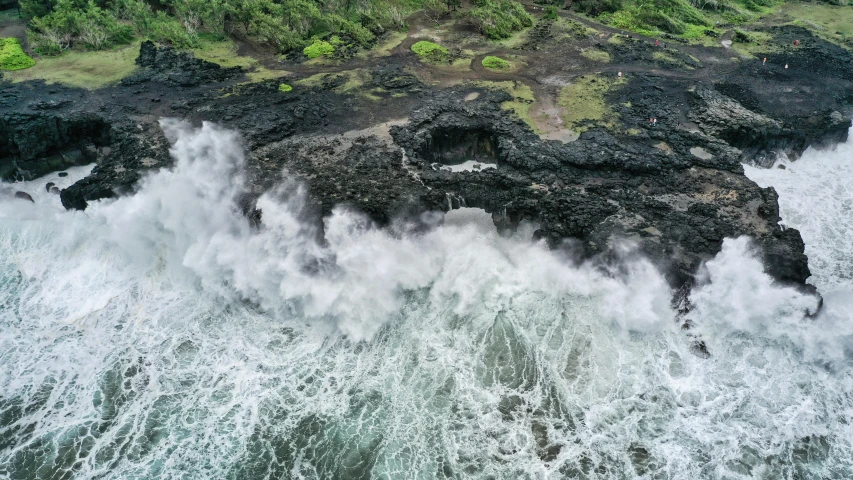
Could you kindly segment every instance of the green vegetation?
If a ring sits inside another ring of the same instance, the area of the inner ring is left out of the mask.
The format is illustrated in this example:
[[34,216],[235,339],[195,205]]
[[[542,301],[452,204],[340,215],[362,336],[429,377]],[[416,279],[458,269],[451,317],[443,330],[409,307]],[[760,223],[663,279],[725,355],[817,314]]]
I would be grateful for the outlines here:
[[20,0],[21,11],[29,21],[29,37],[36,51],[44,55],[56,55],[70,48],[101,50],[128,43],[135,38],[166,42],[181,48],[198,48],[202,35],[209,34],[221,39],[231,35],[238,35],[272,47],[281,52],[310,47],[318,40],[330,42],[336,37],[342,44],[367,46],[380,34],[390,30],[397,30],[405,26],[404,17],[421,7],[419,0],[366,0],[362,1],[294,0]]
[[484,67],[492,69],[506,69],[510,67],[510,63],[503,59],[495,56],[486,56],[481,62]]
[[563,108],[563,122],[566,127],[577,133],[585,132],[592,126],[598,125],[608,128],[615,128],[618,115],[612,111],[605,100],[605,94],[612,88],[625,83],[625,79],[612,79],[600,77],[596,75],[579,76],[573,83],[562,88],[558,101],[558,105]]
[[200,34],[195,47],[189,49],[197,58],[215,63],[227,68],[238,66],[250,70],[258,67],[258,61],[252,57],[239,55],[237,45],[232,40],[215,36],[210,34]]
[[135,60],[139,53],[139,41],[130,45],[111,50],[96,52],[83,52],[69,51],[54,57],[41,57],[34,67],[28,69],[5,73],[6,78],[14,82],[40,79],[48,83],[57,83],[80,88],[94,89],[116,83],[136,70]]
[[427,41],[419,41],[412,45],[411,49],[420,57],[427,60],[437,62],[446,60],[449,55],[449,51],[444,47],[435,43]]
[[18,19],[19,17],[17,10],[13,8],[10,8],[5,10],[0,10],[0,23],[8,21],[13,21]]
[[578,0],[573,5],[574,10],[586,14],[617,28],[628,30],[649,36],[660,36],[664,34],[676,35],[686,39],[697,39],[705,37],[717,23],[740,24],[748,23],[761,14],[768,13],[780,0]]
[[826,40],[841,44],[849,49],[853,49],[853,3],[848,3],[848,6],[841,6],[818,3],[787,3],[780,9],[780,13],[784,13],[794,19],[793,23],[807,27]]
[[557,13],[557,9],[556,7],[552,5],[547,5],[544,10],[543,19],[548,20],[556,20],[559,18]]
[[325,41],[319,40],[315,40],[312,44],[304,48],[303,52],[308,58],[312,59],[317,58],[323,56],[329,56],[333,54],[336,48],[331,44]]
[[471,83],[477,87],[493,90],[501,90],[506,92],[512,96],[513,100],[503,102],[501,106],[503,109],[512,111],[517,116],[531,127],[534,131],[537,130],[535,123],[530,116],[530,107],[535,101],[533,90],[527,85],[518,81],[503,81],[499,82],[489,81],[476,81]]
[[35,66],[34,60],[25,53],[23,51],[17,38],[0,38],[0,70],[10,70],[10,71],[26,69]]
[[764,32],[752,31],[748,33],[750,41],[747,43],[736,41],[732,43],[732,49],[739,53],[742,57],[753,58],[759,53],[768,53],[781,50],[782,46],[778,42],[774,42],[771,34]]
[[381,98],[376,94],[386,92],[381,88],[377,87],[371,88],[363,88],[369,83],[371,79],[369,72],[363,69],[355,69],[338,72],[334,74],[324,73],[317,74],[292,82],[296,85],[311,88],[320,88],[340,93],[346,93],[358,95],[369,100],[380,100]]
[[386,36],[377,43],[369,52],[360,54],[359,56],[366,57],[372,56],[373,57],[381,57],[390,55],[392,50],[399,46],[407,37],[407,33],[398,31],[396,32],[388,32]]
[[607,63],[611,61],[611,57],[609,53],[605,51],[591,48],[581,50],[581,55],[586,58],[590,60],[603,63]]
[[466,13],[467,19],[482,33],[486,36],[493,39],[502,39],[509,38],[515,32],[533,26],[533,20],[520,3],[514,0],[474,0],[475,8]]
[[129,43],[133,38],[133,28],[96,4],[94,0],[85,1],[61,0],[43,2],[34,0],[23,0],[20,5],[23,13],[30,15],[44,11],[44,15],[32,18],[28,39],[36,52],[45,55],[57,55],[74,45],[79,45],[86,49],[95,50],[106,49]]
[[278,88],[279,91],[284,92],[289,92],[293,90],[293,87],[290,85],[285,83],[281,83]]
[[739,29],[734,30],[733,42],[742,43],[752,43],[756,40],[750,34]]

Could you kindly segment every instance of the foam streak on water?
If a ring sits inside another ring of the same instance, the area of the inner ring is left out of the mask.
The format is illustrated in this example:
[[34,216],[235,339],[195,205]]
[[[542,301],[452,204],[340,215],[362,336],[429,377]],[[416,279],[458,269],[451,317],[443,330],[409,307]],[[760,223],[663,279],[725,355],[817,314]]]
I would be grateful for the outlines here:
[[[64,212],[55,196],[39,195],[35,204],[0,198],[0,478],[237,478],[844,478],[853,475],[853,383],[844,340],[801,318],[815,300],[771,284],[745,238],[728,240],[722,253],[705,267],[706,282],[693,293],[695,332],[682,331],[669,304],[671,292],[651,263],[629,255],[621,276],[610,276],[586,264],[577,264],[526,239],[498,237],[489,217],[475,211],[454,212],[428,234],[380,231],[359,215],[340,208],[324,221],[323,239],[301,209],[305,191],[289,181],[259,200],[264,225],[253,231],[236,206],[242,190],[243,155],[236,135],[208,123],[198,130],[180,122],[163,121],[178,165],[146,179],[135,196],[95,203],[84,212]],[[692,334],[701,334],[713,355],[707,360],[691,354]],[[43,188],[44,179],[13,187],[33,192]]]

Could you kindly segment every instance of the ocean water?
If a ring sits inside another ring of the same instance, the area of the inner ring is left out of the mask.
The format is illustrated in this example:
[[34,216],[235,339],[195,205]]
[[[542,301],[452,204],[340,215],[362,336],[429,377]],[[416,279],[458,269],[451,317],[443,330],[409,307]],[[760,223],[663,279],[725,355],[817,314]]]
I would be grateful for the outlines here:
[[[50,180],[64,186],[86,175],[86,167],[11,187],[34,195],[35,204],[0,197],[0,479],[414,479],[453,478],[512,479],[579,478],[600,479],[853,478],[853,207],[853,148],[849,143],[832,152],[810,152],[784,170],[747,170],[752,179],[778,188],[785,223],[802,229],[814,274],[811,280],[825,292],[826,308],[817,320],[802,317],[816,300],[775,284],[765,274],[748,238],[727,239],[721,253],[698,272],[703,283],[691,293],[690,331],[670,305],[672,293],[654,266],[624,246],[623,266],[611,273],[529,242],[531,226],[506,239],[496,233],[489,216],[475,210],[454,211],[428,233],[413,234],[405,223],[380,231],[357,213],[341,208],[325,219],[322,236],[302,208],[306,191],[291,181],[260,198],[264,224],[255,229],[240,215],[236,200],[244,189],[238,135],[208,123],[199,128],[169,119],[161,124],[172,142],[176,168],[146,177],[136,195],[92,204],[85,212],[66,212],[43,185]],[[704,340],[709,358],[695,354],[695,341]]]

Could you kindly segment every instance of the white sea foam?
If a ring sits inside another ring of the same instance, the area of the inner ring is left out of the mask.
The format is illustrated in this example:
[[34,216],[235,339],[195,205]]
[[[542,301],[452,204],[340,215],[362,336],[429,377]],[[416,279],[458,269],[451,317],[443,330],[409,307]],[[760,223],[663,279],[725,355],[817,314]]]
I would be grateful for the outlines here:
[[[499,237],[486,214],[470,210],[452,212],[441,226],[421,235],[390,234],[345,208],[335,209],[320,234],[302,211],[305,190],[290,181],[259,199],[264,224],[253,231],[235,203],[244,187],[239,137],[208,123],[197,129],[181,122],[165,121],[177,166],[144,179],[137,195],[92,204],[85,212],[63,212],[55,195],[39,197],[36,203],[0,199],[0,478],[82,478],[632,478],[820,478],[853,476],[853,400],[847,395],[853,385],[843,339],[827,330],[852,323],[843,303],[827,298],[829,324],[802,319],[814,299],[772,284],[745,239],[726,240],[722,254],[706,265],[707,281],[693,292],[693,331],[682,331],[669,304],[671,293],[654,267],[642,258],[628,259],[624,276],[609,276],[587,264],[575,264],[522,235]],[[710,359],[690,353],[697,335],[709,345]],[[29,191],[45,187],[41,180],[14,186]]]

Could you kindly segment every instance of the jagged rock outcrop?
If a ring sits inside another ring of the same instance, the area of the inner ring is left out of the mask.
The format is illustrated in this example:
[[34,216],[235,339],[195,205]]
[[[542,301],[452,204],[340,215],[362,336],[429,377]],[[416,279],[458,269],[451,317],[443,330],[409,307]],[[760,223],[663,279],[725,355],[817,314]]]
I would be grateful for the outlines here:
[[719,137],[734,145],[748,145],[754,142],[759,138],[771,135],[778,135],[781,131],[783,126],[781,122],[752,111],[746,108],[738,102],[709,87],[701,87],[695,90],[696,106],[690,113],[690,119],[699,125],[702,131],[707,135]]
[[84,112],[76,112],[66,115],[56,113],[54,108],[45,108],[45,102],[36,102],[23,109],[0,114],[0,179],[32,179],[50,172],[72,166],[95,162],[102,154],[100,148],[110,143],[110,125],[102,118],[94,113]]
[[[689,284],[699,264],[719,252],[724,238],[749,234],[763,250],[768,272],[778,279],[802,285],[810,273],[799,232],[779,229],[777,194],[771,189],[761,189],[743,175],[743,152],[779,147],[796,153],[812,143],[846,139],[845,102],[818,100],[818,108],[811,112],[753,91],[738,70],[713,84],[637,72],[627,83],[607,92],[605,100],[621,125],[611,128],[593,127],[574,142],[542,141],[525,123],[507,114],[501,104],[512,99],[508,94],[470,86],[443,89],[427,86],[403,67],[398,57],[370,71],[364,87],[382,96],[382,109],[364,96],[340,93],[344,76],[331,74],[316,86],[280,92],[277,80],[241,85],[236,82],[221,84],[239,73],[146,42],[141,49],[139,74],[95,95],[36,83],[25,88],[0,83],[0,105],[9,119],[0,131],[0,164],[36,162],[44,169],[65,168],[47,161],[54,152],[78,149],[86,160],[98,163],[90,176],[61,191],[62,204],[69,208],[84,209],[89,201],[131,191],[146,171],[171,165],[167,143],[154,120],[169,115],[196,122],[211,120],[242,132],[248,153],[249,190],[240,205],[254,222],[263,214],[254,207],[256,197],[285,180],[296,179],[308,188],[310,209],[318,219],[340,204],[363,212],[378,225],[396,225],[401,218],[416,226],[426,212],[469,206],[490,211],[499,229],[513,229],[524,220],[539,224],[535,236],[560,249],[569,241],[578,256],[607,258],[617,244],[628,239],[659,265],[673,285]],[[73,140],[42,150],[28,147],[42,129],[59,131],[54,137]],[[479,161],[479,169],[457,172],[460,162]],[[682,122],[695,119],[703,133],[683,126]],[[88,119],[76,128],[60,127],[75,119]],[[778,90],[787,83],[771,79],[765,83]],[[648,125],[649,116],[662,119],[659,125]],[[831,81],[846,85],[851,80],[836,78]],[[405,122],[381,123],[406,116]]]
[[147,81],[153,81],[175,86],[190,87],[225,81],[240,75],[243,71],[241,67],[224,68],[217,64],[199,59],[189,53],[179,52],[171,48],[159,46],[150,41],[142,42],[136,64],[142,69],[122,82],[126,85],[131,85]]
[[140,177],[147,171],[172,165],[173,160],[168,153],[168,141],[156,124],[134,124],[126,121],[112,125],[112,141],[102,157],[89,176],[60,191],[60,199],[65,208],[82,210],[86,208],[89,201],[112,197],[116,195],[132,191]]
[[[447,210],[463,206],[484,208],[500,229],[514,229],[523,219],[540,225],[535,235],[560,248],[566,239],[576,239],[573,252],[584,257],[609,254],[618,243],[629,240],[660,266],[674,286],[690,282],[699,264],[719,252],[724,238],[751,234],[764,249],[769,273],[784,281],[802,284],[810,273],[797,230],[780,231],[775,191],[760,188],[742,175],[738,151],[712,137],[680,131],[656,131],[670,147],[662,151],[644,137],[634,142],[602,131],[589,132],[573,143],[540,140],[524,123],[505,115],[501,107],[505,94],[480,90],[477,101],[462,101],[471,90],[436,93],[404,123],[354,132],[328,139],[311,135],[292,137],[254,151],[249,160],[250,182],[260,193],[282,179],[281,171],[306,185],[318,216],[328,215],[336,205],[345,205],[363,212],[381,226],[401,217],[416,223],[418,214],[431,210]],[[470,171],[452,171],[448,168],[470,158],[497,167]],[[689,151],[698,145],[710,154],[701,159]]]

